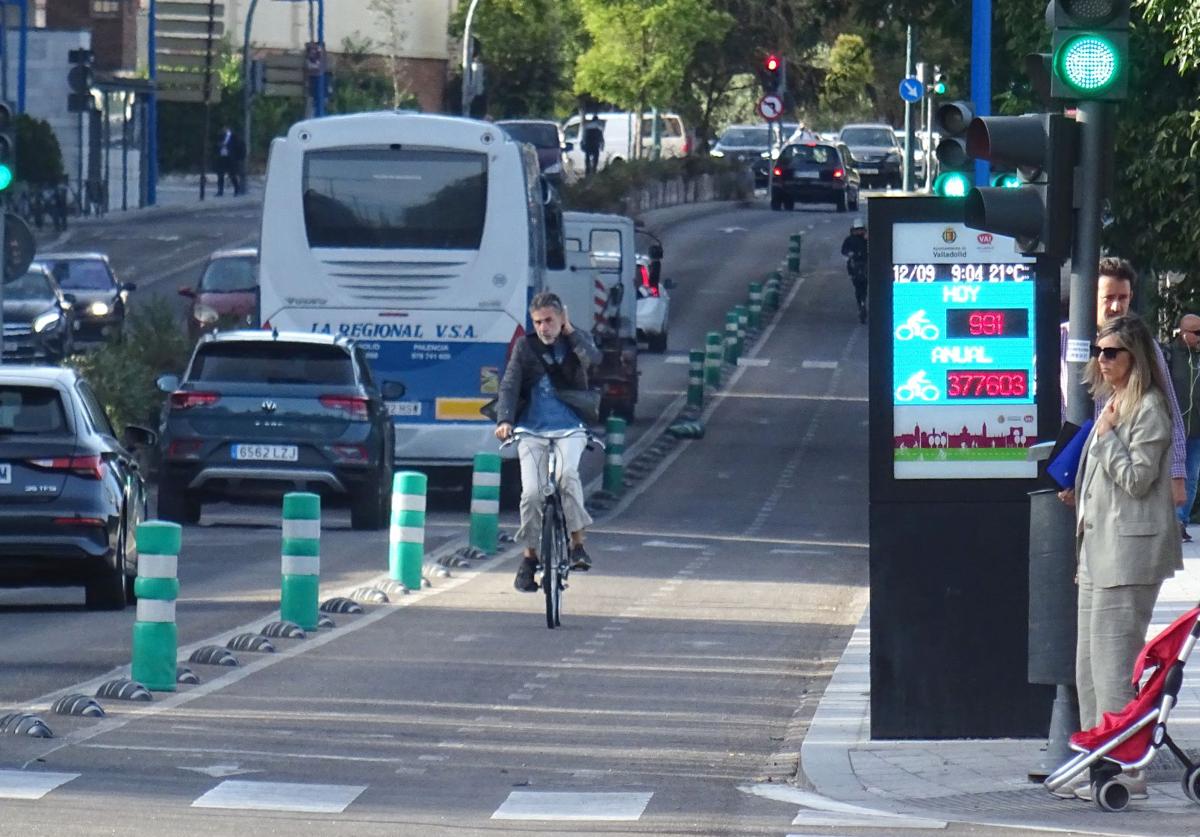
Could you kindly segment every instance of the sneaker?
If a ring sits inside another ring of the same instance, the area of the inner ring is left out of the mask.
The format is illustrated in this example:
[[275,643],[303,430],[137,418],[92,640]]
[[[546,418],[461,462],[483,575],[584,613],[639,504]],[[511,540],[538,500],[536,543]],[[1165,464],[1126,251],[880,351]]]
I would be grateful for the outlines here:
[[1181,524],[1181,538],[1183,543],[1189,543],[1193,540],[1189,533],[1185,524]]
[[571,568],[580,571],[587,571],[591,569],[592,562],[583,545],[576,545],[571,547]]
[[1053,796],[1060,799],[1074,799],[1083,798],[1078,795],[1081,790],[1086,789],[1090,795],[1090,786],[1086,771],[1083,776],[1079,777],[1056,790],[1048,792]]
[[534,574],[538,566],[536,559],[527,558],[523,558],[515,576],[514,585],[515,589],[521,592],[535,592],[539,589],[538,585],[534,580]]

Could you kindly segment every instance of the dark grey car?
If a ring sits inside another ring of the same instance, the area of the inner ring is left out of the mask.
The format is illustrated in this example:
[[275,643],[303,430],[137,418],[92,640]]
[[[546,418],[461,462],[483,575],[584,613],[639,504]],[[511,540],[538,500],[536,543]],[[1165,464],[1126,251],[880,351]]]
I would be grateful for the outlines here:
[[839,141],[848,147],[853,157],[853,163],[861,176],[863,184],[868,186],[877,185],[898,189],[902,184],[902,153],[893,129],[888,124],[855,124],[844,126],[839,135]]
[[77,339],[108,339],[120,332],[124,324],[129,294],[137,288],[135,284],[119,282],[105,254],[97,252],[59,252],[38,255],[37,261],[48,269],[64,292],[74,296],[75,321],[74,329]]
[[564,152],[571,149],[571,144],[565,142],[558,124],[548,120],[525,119],[527,120],[502,120],[496,123],[514,140],[532,145],[537,153],[540,170],[552,183],[562,184],[564,175]]
[[3,285],[3,362],[56,362],[72,353],[74,346],[74,297],[63,292],[51,275],[43,266],[34,263],[22,277]]
[[198,523],[204,501],[303,490],[349,499],[354,529],[380,529],[389,521],[394,457],[394,431],[383,400],[403,397],[402,384],[375,385],[363,349],[345,338],[314,334],[258,331],[208,333],[199,340],[182,381],[170,375],[159,379],[159,388],[170,393],[162,418],[158,516],[179,523]]
[[[764,188],[768,184],[771,152],[769,128],[766,124],[758,125],[730,125],[721,135],[710,151],[711,156],[739,162],[749,167],[754,175],[756,188]],[[781,127],[783,141],[786,142],[799,126],[794,123],[784,123]]]
[[136,447],[154,445],[154,432],[130,425],[119,440],[92,389],[70,368],[13,366],[0,369],[0,586],[85,586],[88,607],[117,610],[132,600],[138,557],[136,537],[137,525],[147,517],[146,492],[135,453]]

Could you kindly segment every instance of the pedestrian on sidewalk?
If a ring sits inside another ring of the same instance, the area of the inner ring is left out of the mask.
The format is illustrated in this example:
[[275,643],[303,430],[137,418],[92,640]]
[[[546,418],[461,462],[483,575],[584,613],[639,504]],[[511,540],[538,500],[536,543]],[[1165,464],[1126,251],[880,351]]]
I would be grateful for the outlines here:
[[604,122],[594,113],[589,120],[583,124],[580,146],[585,158],[585,175],[593,175],[598,169],[599,157],[604,147]]
[[1184,314],[1178,321],[1176,338],[1161,347],[1166,360],[1175,395],[1181,410],[1186,440],[1186,473],[1185,478],[1186,496],[1185,503],[1177,508],[1183,542],[1192,540],[1186,528],[1195,502],[1200,474],[1200,317],[1195,314]]
[[[1097,726],[1106,712],[1119,712],[1135,694],[1130,675],[1146,634],[1162,582],[1183,566],[1171,487],[1171,418],[1166,399],[1170,385],[1157,368],[1153,336],[1137,316],[1127,315],[1110,320],[1100,329],[1084,374],[1094,398],[1104,405],[1086,441],[1075,485],[1078,610],[1076,677],[1082,729]],[[1135,798],[1146,793],[1145,772],[1121,777]],[[1076,795],[1088,799],[1091,788],[1081,787]]]
[[228,176],[235,196],[243,193],[244,189],[241,174],[241,169],[245,156],[245,147],[243,142],[227,124],[220,133],[217,144],[215,168],[217,176],[217,196],[223,196],[225,187],[225,177]]

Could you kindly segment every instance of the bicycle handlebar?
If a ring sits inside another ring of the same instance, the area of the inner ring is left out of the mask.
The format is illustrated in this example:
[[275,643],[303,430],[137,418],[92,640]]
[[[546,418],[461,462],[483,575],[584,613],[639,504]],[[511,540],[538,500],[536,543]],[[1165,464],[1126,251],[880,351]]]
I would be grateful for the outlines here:
[[601,451],[606,450],[606,445],[592,434],[590,430],[582,429],[572,430],[568,432],[555,432],[551,434],[545,434],[521,428],[514,428],[508,439],[501,442],[500,449],[502,450],[516,443],[523,436],[547,440],[553,440],[565,438],[582,434],[586,436],[588,450],[598,446]]

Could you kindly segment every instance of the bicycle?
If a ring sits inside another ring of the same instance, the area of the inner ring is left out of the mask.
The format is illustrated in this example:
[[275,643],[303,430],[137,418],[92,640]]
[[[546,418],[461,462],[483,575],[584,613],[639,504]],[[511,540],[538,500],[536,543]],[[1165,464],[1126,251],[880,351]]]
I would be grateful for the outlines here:
[[538,553],[538,568],[541,573],[541,586],[545,594],[547,628],[553,629],[561,625],[562,593],[566,589],[571,567],[569,555],[570,544],[558,482],[559,463],[558,439],[582,434],[586,436],[588,450],[598,446],[602,451],[606,447],[588,431],[583,429],[542,434],[517,427],[506,441],[501,443],[501,450],[516,443],[524,436],[548,441],[547,456],[547,480],[542,486],[543,502],[542,530]]
[[928,380],[925,371],[921,370],[914,374],[903,384],[896,389],[895,394],[896,400],[900,402],[907,402],[916,399],[927,401],[936,401],[940,395],[940,391],[935,384]]
[[936,340],[940,335],[940,331],[936,325],[929,320],[924,309],[918,309],[903,323],[895,329],[895,339],[902,341],[918,338],[925,340]]

